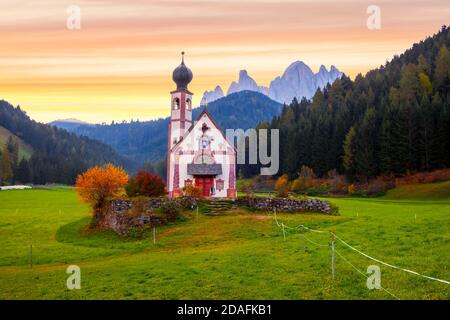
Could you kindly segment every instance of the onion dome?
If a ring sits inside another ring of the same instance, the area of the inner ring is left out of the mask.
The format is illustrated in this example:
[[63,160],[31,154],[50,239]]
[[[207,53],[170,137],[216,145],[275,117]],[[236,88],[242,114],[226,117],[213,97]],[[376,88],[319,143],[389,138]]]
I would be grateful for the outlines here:
[[180,65],[173,71],[173,75],[172,77],[177,86],[177,90],[187,90],[187,85],[191,82],[193,78],[193,74],[191,70],[184,64],[184,52],[182,52],[182,61]]

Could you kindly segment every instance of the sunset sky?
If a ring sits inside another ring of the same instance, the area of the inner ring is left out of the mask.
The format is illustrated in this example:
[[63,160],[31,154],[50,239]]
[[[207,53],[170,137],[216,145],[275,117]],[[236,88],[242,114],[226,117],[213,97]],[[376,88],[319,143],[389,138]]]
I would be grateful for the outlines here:
[[[227,91],[230,81],[236,80],[240,69],[245,69],[261,85],[266,85],[292,62],[302,60],[316,72],[322,63],[328,68],[333,65],[352,77],[384,63],[413,44],[438,31],[441,26],[450,22],[450,6],[447,1],[401,0],[397,1],[325,0],[123,0],[0,0],[0,98],[20,106],[34,119],[45,122],[65,118],[75,118],[95,123],[135,119],[146,120],[169,115],[169,92],[175,88],[171,78],[172,71],[180,62],[180,51],[186,51],[186,63],[193,71],[195,77],[189,88],[195,93],[195,104],[199,104],[203,91],[212,89],[218,84]],[[369,30],[366,25],[367,16],[366,9],[371,3],[381,7],[381,30]],[[81,30],[66,29],[67,9],[71,4],[81,7]]]

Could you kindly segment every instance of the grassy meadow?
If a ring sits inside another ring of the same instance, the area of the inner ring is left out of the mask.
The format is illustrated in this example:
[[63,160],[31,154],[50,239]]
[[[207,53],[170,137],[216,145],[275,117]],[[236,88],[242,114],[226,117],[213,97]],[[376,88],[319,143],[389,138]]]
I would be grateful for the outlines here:
[[[335,280],[331,276],[330,235],[308,232],[303,234],[298,230],[286,230],[286,241],[270,214],[262,212],[250,212],[240,209],[218,216],[190,213],[185,220],[157,229],[157,241],[154,245],[150,236],[140,239],[122,239],[110,231],[92,232],[87,230],[90,220],[90,209],[78,201],[73,190],[66,188],[56,188],[47,190],[0,191],[0,299],[397,299],[450,299],[450,286],[380,265],[382,290],[368,290],[366,286],[366,268],[377,264],[336,242],[336,273]],[[410,190],[392,190],[384,198],[368,199],[344,198],[330,200],[340,208],[340,217],[315,214],[279,214],[278,219],[288,226],[304,225],[321,230],[330,230],[333,226],[337,235],[353,246],[374,257],[395,265],[450,281],[450,210],[449,183],[427,185],[415,193]],[[71,263],[81,267],[81,290],[68,290],[66,269]],[[29,265],[29,245],[33,244],[33,267]],[[423,196],[431,188],[432,192]]]

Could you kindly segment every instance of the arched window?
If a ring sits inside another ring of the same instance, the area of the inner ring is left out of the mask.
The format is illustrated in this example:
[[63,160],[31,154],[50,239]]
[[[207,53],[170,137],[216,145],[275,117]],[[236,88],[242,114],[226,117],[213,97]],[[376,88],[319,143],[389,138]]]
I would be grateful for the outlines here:
[[224,180],[220,179],[217,179],[216,182],[216,188],[219,192],[223,190],[224,188]]
[[180,107],[180,102],[179,98],[175,98],[173,101],[173,108],[174,110],[178,110]]
[[191,99],[187,98],[189,99],[186,99],[186,106],[187,110],[191,111]]

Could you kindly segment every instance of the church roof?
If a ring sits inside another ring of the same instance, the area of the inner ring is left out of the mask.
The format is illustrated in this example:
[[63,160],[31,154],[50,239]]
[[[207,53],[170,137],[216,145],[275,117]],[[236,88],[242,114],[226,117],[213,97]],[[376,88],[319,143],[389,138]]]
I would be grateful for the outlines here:
[[222,165],[220,164],[196,164],[192,163],[187,165],[187,173],[190,175],[221,175],[222,173]]
[[229,143],[221,129],[217,124],[213,118],[209,113],[206,108],[199,114],[199,115],[192,125],[191,125],[180,140],[172,147],[171,151],[175,150],[182,142],[191,132],[196,125],[201,119],[203,115],[206,115],[211,121],[213,125],[217,128],[228,145],[231,148],[236,152],[236,150],[235,146]]

